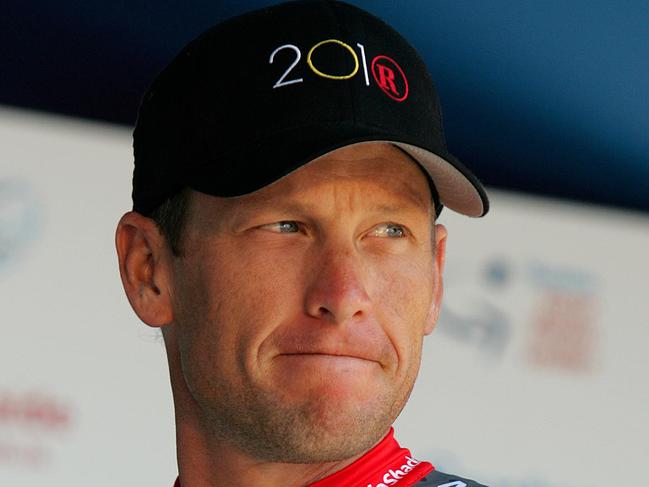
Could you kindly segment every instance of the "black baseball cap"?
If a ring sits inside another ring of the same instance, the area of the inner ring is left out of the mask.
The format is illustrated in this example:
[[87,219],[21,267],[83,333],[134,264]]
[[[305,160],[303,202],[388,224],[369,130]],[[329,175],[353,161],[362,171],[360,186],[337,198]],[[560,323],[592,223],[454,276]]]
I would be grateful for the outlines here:
[[389,141],[413,158],[428,176],[439,211],[442,205],[475,218],[488,213],[488,196],[478,179],[447,150],[438,97],[427,69],[417,52],[400,34],[378,18],[354,6],[333,0],[300,0],[258,10],[215,25],[188,44],[154,80],[142,99],[134,132],[133,210],[147,215],[186,187],[211,195],[228,197],[252,193],[319,157],[344,146],[372,141]]

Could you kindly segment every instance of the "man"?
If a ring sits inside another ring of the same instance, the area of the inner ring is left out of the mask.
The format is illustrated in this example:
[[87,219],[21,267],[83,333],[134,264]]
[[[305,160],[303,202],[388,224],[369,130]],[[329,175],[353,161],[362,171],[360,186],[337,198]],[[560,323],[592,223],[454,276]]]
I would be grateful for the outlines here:
[[293,2],[254,12],[213,27],[186,47],[156,79],[143,99],[134,135],[135,168],[133,184],[134,210],[122,216],[116,238],[122,280],[131,305],[144,323],[162,329],[169,362],[177,428],[178,486],[383,486],[391,485],[478,486],[475,482],[435,471],[430,463],[417,460],[394,440],[391,425],[407,401],[419,368],[423,337],[433,330],[440,309],[446,228],[434,222],[443,205],[470,216],[483,216],[489,205],[480,182],[446,151],[437,98],[424,64],[410,45],[382,21],[348,4],[323,0]]

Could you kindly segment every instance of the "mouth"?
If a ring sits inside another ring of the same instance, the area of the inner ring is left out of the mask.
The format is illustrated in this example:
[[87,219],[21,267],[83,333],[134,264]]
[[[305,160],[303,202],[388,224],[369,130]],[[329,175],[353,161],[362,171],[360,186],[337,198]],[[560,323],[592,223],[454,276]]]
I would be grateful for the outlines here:
[[301,352],[297,353],[284,353],[279,355],[290,360],[301,361],[304,363],[310,363],[328,365],[337,365],[354,367],[372,365],[381,365],[378,361],[367,357],[349,354],[339,353],[317,352]]

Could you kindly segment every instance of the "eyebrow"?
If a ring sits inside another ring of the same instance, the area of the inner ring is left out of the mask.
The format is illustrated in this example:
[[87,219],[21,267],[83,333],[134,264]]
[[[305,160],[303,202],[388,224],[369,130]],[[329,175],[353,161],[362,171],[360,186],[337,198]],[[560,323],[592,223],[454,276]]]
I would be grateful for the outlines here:
[[[234,217],[234,221],[238,223],[244,221],[259,212],[268,211],[277,211],[300,215],[301,214],[312,214],[318,210],[319,206],[318,204],[303,202],[291,201],[280,202],[273,198],[252,205],[239,208]],[[398,204],[382,203],[373,205],[367,208],[367,211],[374,213],[382,213],[393,214],[406,212],[427,211],[432,208],[432,201],[429,206],[425,207],[414,198],[409,198],[412,204]]]
[[[285,212],[290,214],[301,215],[312,214],[318,211],[319,205],[316,203],[303,201],[290,193],[268,195],[255,201],[247,202],[232,208],[230,213],[231,217],[229,226],[239,226],[259,213],[266,212]],[[433,200],[419,195],[414,188],[408,185],[402,193],[402,202],[397,198],[392,202],[379,202],[366,208],[369,212],[381,214],[413,213],[417,211],[434,213]]]

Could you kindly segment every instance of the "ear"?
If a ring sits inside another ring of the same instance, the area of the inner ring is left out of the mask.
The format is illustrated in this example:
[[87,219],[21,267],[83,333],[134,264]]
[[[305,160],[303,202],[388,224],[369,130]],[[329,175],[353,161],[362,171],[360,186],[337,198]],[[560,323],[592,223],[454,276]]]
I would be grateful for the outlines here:
[[170,295],[170,252],[167,248],[166,240],[153,220],[135,212],[128,212],[120,220],[117,227],[115,240],[119,263],[120,276],[128,299],[133,309],[140,319],[149,326],[158,327],[165,325],[171,322],[173,318]]
[[443,272],[444,268],[446,251],[447,231],[445,227],[440,224],[436,224],[434,233],[435,243],[434,267],[433,286],[434,286],[432,303],[427,318],[424,333],[428,336],[433,330],[438,320],[440,311],[443,294]]

